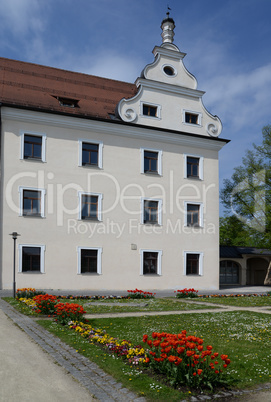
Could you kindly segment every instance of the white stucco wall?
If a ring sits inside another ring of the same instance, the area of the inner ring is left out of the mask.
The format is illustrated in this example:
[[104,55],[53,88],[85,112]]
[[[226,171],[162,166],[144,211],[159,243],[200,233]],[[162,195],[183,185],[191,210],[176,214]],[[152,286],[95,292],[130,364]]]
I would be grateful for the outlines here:
[[[89,289],[98,290],[107,289],[124,290],[137,288],[144,289],[181,289],[187,287],[215,290],[219,288],[218,187],[218,151],[225,144],[214,139],[203,139],[154,130],[26,111],[4,108],[2,115],[2,166],[3,172],[2,191],[4,196],[2,213],[3,221],[1,237],[2,249],[2,288],[12,288],[13,242],[9,234],[15,231],[21,234],[17,241],[17,258],[16,271],[18,271],[20,244],[45,245],[44,273],[16,273],[17,288],[24,287],[59,289]],[[19,186],[45,189],[45,218],[19,216]],[[46,163],[20,159],[21,149],[20,136],[22,132],[46,133]],[[78,191],[102,193],[102,222],[80,221],[78,214]],[[103,142],[103,169],[78,166],[79,139]],[[102,247],[101,262],[101,274],[77,274],[77,247]],[[162,226],[152,226],[141,224],[141,197],[161,199],[163,203]],[[141,174],[141,148],[162,150],[162,176]],[[140,275],[140,249],[162,251],[161,275]],[[184,227],[184,201],[203,203],[203,228]],[[184,154],[203,156],[203,180],[184,178]],[[184,275],[184,251],[203,253],[203,275]],[[131,244],[136,245],[136,250],[131,250]]]

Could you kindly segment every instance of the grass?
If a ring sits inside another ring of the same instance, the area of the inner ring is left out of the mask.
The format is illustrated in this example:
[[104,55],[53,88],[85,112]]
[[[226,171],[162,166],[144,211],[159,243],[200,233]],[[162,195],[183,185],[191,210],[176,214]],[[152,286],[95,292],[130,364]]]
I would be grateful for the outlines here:
[[[233,376],[236,381],[236,387],[241,389],[270,381],[271,377],[271,335],[270,316],[266,314],[243,311],[215,313],[211,311],[206,313],[176,315],[148,316],[117,318],[97,318],[89,320],[92,326],[103,329],[112,336],[120,340],[124,339],[129,340],[135,345],[139,344],[143,345],[142,338],[145,333],[150,335],[153,331],[177,333],[184,329],[191,335],[195,335],[204,339],[204,345],[211,344],[219,354],[228,354],[232,362],[227,370],[230,376]],[[49,320],[38,321],[38,322],[91,360],[97,363],[100,367],[113,376],[125,386],[150,400],[167,400],[176,401],[185,398],[189,395],[187,390],[175,390],[168,387],[156,378],[152,378],[133,367],[128,366],[121,360],[107,354],[97,346],[90,344],[78,334]],[[246,307],[263,306],[270,306],[271,297],[228,297],[226,298],[208,298],[192,299],[197,302],[206,301],[212,303],[227,304]],[[194,308],[200,307],[200,304],[190,304],[186,301],[174,299],[151,299],[143,303],[147,303],[152,312],[154,308],[165,308],[161,311]],[[90,304],[91,312],[101,312],[100,307],[107,313],[112,306],[111,312],[118,312],[113,309],[119,309],[138,308],[130,305],[138,303],[139,308],[142,308],[142,300],[121,301],[126,307],[118,306],[119,300],[105,300],[99,306],[93,302],[78,300],[86,309],[86,304]],[[4,298],[24,314],[31,314],[31,310],[12,298]]]
[[236,386],[242,388],[270,381],[271,375],[271,335],[270,316],[261,313],[243,312],[237,312],[225,312],[217,314],[213,313],[204,313],[195,315],[151,316],[105,319],[96,319],[90,320],[90,324],[98,328],[103,328],[111,335],[120,339],[126,339],[131,341],[135,344],[142,342],[142,337],[144,333],[151,334],[153,331],[160,332],[166,331],[172,333],[178,333],[185,328],[189,334],[204,338],[205,344],[211,344],[215,350],[221,354],[228,354],[232,362],[227,370],[237,381]]
[[240,307],[261,307],[270,306],[271,308],[271,297],[269,296],[246,296],[234,297],[229,296],[225,297],[216,297],[208,298],[204,297],[193,299],[193,301],[201,302],[216,303],[214,304],[228,305]]
[[135,299],[109,300],[100,300],[99,302],[93,301],[79,301],[80,305],[81,303],[88,314],[117,313],[122,312],[137,312],[160,311],[185,311],[190,310],[212,308],[217,308],[213,306],[199,305],[201,304],[196,305],[190,304],[188,301],[171,298],[164,298],[162,299],[157,299],[139,300]]
[[87,340],[83,338],[78,334],[67,328],[48,320],[38,320],[37,323],[41,325],[46,329],[77,350],[78,352],[97,364],[103,370],[114,377],[117,381],[121,382],[123,386],[128,388],[136,393],[140,396],[144,396],[148,400],[152,401],[156,400],[165,401],[165,400],[176,401],[187,398],[188,395],[192,395],[192,392],[187,390],[180,391],[167,386],[159,381],[155,376],[151,377],[143,372],[142,368],[128,365],[124,363],[122,359],[107,353],[97,345],[90,344]]

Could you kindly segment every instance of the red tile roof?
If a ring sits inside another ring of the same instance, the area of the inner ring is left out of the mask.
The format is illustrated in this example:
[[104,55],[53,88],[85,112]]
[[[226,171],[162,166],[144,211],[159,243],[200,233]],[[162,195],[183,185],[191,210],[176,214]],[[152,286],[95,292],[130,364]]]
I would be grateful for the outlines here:
[[[129,83],[108,79],[90,75],[63,70],[4,58],[0,58],[0,104],[11,106],[17,106],[36,110],[74,115],[79,117],[83,117],[106,119],[110,119],[110,114],[115,114],[115,109],[119,101],[123,98],[129,98],[135,95],[137,91],[136,85]],[[64,98],[78,101],[77,107],[61,106],[58,98]]]

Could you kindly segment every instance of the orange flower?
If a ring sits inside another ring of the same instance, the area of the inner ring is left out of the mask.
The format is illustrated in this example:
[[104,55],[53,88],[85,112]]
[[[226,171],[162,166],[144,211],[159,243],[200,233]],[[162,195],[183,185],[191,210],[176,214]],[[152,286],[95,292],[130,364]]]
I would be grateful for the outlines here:
[[198,369],[197,372],[199,376],[201,374],[203,370],[202,369]]

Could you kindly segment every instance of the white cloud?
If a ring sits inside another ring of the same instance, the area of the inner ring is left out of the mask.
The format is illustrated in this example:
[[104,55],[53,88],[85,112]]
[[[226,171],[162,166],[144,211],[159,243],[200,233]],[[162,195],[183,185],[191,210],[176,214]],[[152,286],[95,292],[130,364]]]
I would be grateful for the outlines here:
[[0,0],[0,19],[1,31],[8,31],[14,35],[18,35],[24,34],[32,30],[37,31],[43,30],[44,26],[44,15],[42,11],[46,5],[46,3],[36,0]]
[[[89,64],[89,67],[83,69],[86,73],[103,77],[129,82],[134,82],[138,76],[139,77],[144,66],[144,61],[139,58],[135,59],[129,58],[125,54],[109,53],[101,53],[95,55],[95,59],[91,58],[88,60]],[[86,60],[82,63],[86,66]]]

